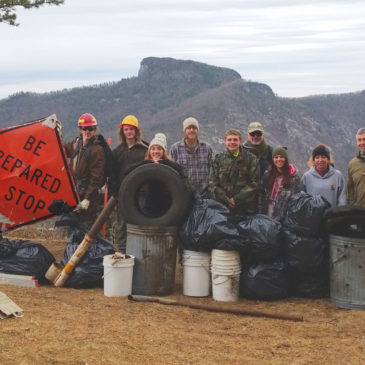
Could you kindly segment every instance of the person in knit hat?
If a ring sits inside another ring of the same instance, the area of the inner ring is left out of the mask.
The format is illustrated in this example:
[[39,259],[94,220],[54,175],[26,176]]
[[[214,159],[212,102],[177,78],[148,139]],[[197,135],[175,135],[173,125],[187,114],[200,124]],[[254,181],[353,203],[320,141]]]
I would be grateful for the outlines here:
[[301,190],[302,190],[313,196],[319,194],[329,202],[332,207],[340,206],[346,204],[346,182],[341,172],[334,168],[333,157],[327,145],[319,144],[313,149],[311,157],[308,162],[309,170],[302,175],[301,182]]
[[356,136],[356,140],[357,146],[359,151],[357,156],[350,161],[348,165],[348,185],[347,190],[348,204],[352,205],[365,206],[365,128],[360,128],[357,132]]
[[148,149],[147,154],[145,159],[150,160],[157,163],[163,159],[167,160],[171,160],[171,157],[168,156],[166,152],[167,148],[167,143],[165,134],[161,133],[157,133],[151,141]]
[[272,154],[273,148],[266,143],[264,136],[264,129],[261,123],[256,120],[248,125],[247,132],[247,141],[242,145],[259,159],[261,176],[262,176],[267,169],[272,165]]
[[204,198],[208,198],[210,196],[208,188],[208,182],[213,153],[211,146],[207,143],[199,140],[199,129],[200,129],[198,120],[192,117],[188,117],[183,122],[183,131],[184,135],[183,139],[173,144],[170,149],[170,154],[173,159],[183,167],[186,169],[191,183],[196,192]]
[[[170,193],[163,182],[151,179],[144,184],[139,191],[137,199],[141,210],[145,215],[152,217],[159,217],[171,206],[171,197]],[[129,166],[128,168],[124,170],[124,174],[127,175],[136,168],[148,164],[161,164],[173,169],[178,173],[189,191],[192,190],[189,182],[187,173],[185,169],[177,163],[172,160],[170,156],[166,153],[167,149],[167,142],[165,134],[161,133],[156,133],[150,143],[144,160]]]
[[293,165],[289,163],[287,147],[279,146],[274,149],[272,154],[273,158],[273,164],[271,168],[265,171],[260,188],[259,197],[259,213],[266,214],[278,221],[282,221],[286,212],[289,198],[300,190],[300,179],[296,169]]

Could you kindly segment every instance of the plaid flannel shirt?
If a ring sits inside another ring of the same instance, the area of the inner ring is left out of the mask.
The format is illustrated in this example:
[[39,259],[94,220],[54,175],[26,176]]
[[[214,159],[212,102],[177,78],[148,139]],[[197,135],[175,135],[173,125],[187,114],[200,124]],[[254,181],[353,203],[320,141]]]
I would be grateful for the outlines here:
[[185,144],[184,140],[182,140],[173,144],[170,149],[170,156],[179,164],[186,169],[191,183],[196,191],[197,192],[204,197],[208,197],[209,194],[208,189],[208,181],[213,152],[211,146],[207,143],[198,141],[198,145],[193,151]]

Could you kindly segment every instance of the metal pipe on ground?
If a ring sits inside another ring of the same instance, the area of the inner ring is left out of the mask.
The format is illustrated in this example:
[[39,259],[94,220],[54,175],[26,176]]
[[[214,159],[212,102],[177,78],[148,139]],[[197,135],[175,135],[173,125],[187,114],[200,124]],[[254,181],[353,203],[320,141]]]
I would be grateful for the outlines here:
[[132,301],[143,302],[148,302],[161,304],[166,305],[171,305],[188,307],[193,309],[197,309],[215,312],[249,316],[260,317],[301,322],[303,321],[303,317],[301,316],[287,314],[283,314],[243,309],[212,306],[196,304],[170,299],[156,297],[137,295],[128,295],[128,299]]

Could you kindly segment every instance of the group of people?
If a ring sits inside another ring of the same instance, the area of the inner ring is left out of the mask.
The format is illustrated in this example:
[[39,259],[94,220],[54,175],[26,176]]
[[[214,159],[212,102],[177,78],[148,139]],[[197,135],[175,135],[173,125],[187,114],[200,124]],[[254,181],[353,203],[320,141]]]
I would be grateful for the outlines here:
[[[119,125],[120,144],[112,151],[113,167],[117,181],[111,193],[115,194],[123,179],[134,167],[147,163],[162,163],[174,168],[196,193],[203,198],[212,198],[227,206],[232,213],[242,215],[258,213],[266,214],[280,222],[284,216],[290,196],[302,190],[312,195],[321,194],[333,207],[347,204],[365,206],[365,128],[360,128],[355,136],[359,154],[349,162],[347,181],[339,170],[334,167],[333,157],[328,146],[321,144],[314,148],[308,164],[310,168],[300,177],[296,168],[290,161],[287,148],[283,146],[272,148],[264,139],[264,128],[260,122],[251,122],[247,129],[247,139],[244,143],[240,130],[233,129],[227,130],[224,137],[225,151],[214,156],[212,147],[207,143],[199,139],[199,121],[191,116],[183,121],[183,138],[172,145],[168,154],[166,136],[158,132],[149,144],[142,140],[138,119],[132,115],[127,115]],[[100,207],[97,202],[98,192],[104,185],[107,179],[105,168],[107,156],[99,138],[96,120],[90,113],[81,115],[78,122],[80,136],[65,145],[80,200],[77,208],[84,223],[89,225],[93,222]],[[126,246],[126,226],[124,217],[118,211],[114,246],[123,252]]]

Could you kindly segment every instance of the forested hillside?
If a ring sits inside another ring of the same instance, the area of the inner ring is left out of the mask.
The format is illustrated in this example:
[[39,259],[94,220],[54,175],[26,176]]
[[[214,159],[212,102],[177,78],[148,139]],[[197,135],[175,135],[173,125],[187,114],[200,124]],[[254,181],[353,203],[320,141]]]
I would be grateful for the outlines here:
[[86,111],[94,114],[104,135],[113,138],[113,146],[117,143],[116,134],[120,120],[127,114],[135,114],[140,121],[145,138],[150,139],[156,131],[166,132],[169,144],[181,138],[183,118],[194,116],[200,121],[202,139],[208,140],[217,152],[223,149],[222,138],[225,130],[232,127],[240,129],[244,134],[248,124],[256,119],[264,124],[267,140],[274,146],[280,144],[288,146],[291,158],[303,173],[306,168],[306,163],[313,147],[320,142],[329,144],[334,153],[336,166],[345,172],[348,160],[356,153],[354,134],[359,127],[365,125],[365,91],[339,95],[324,95],[301,98],[283,98],[276,95],[268,85],[246,80],[233,70],[191,61],[149,57],[142,60],[138,76],[110,83],[51,92],[42,94],[20,92],[0,101],[0,127],[18,124],[56,113],[63,126],[63,136],[66,141],[77,133],[77,118]]

